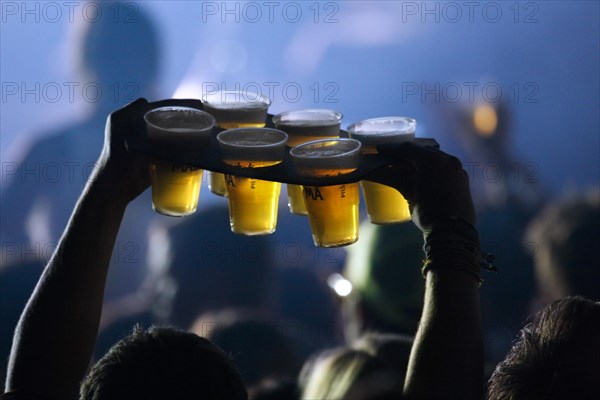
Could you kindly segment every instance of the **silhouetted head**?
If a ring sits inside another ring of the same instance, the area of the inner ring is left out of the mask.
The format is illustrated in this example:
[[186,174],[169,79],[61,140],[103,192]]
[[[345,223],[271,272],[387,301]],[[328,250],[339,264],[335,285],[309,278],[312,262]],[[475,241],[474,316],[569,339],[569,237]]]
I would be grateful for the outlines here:
[[301,374],[300,383],[302,390],[301,398],[308,400],[316,399],[359,400],[369,400],[400,399],[402,395],[403,380],[399,372],[380,358],[364,351],[347,348],[341,348],[323,352],[306,363]]
[[247,394],[241,379],[233,363],[224,352],[207,340],[194,334],[166,328],[152,328],[146,331],[136,328],[133,333],[116,344],[94,365],[82,384],[80,394],[81,400],[180,399],[235,400],[247,400]]
[[596,267],[597,261],[597,246],[600,241],[600,189],[595,189],[584,194],[549,205],[530,223],[526,234],[525,245],[534,252],[536,274],[542,303],[544,305],[568,295],[580,295],[596,300],[600,300],[600,269]]
[[353,343],[352,347],[357,350],[363,351],[382,360],[389,366],[399,373],[399,379],[403,382],[406,375],[410,354],[412,349],[413,341],[412,337],[404,335],[385,333],[368,333]]
[[192,326],[192,331],[208,338],[216,345],[227,353],[231,355],[247,387],[259,384],[263,380],[269,378],[295,377],[299,371],[301,365],[294,357],[290,340],[286,334],[287,330],[285,324],[269,321],[256,312],[238,309],[238,310],[231,309],[218,312],[204,313]]
[[503,400],[518,399],[541,400],[584,399],[600,398],[600,303],[580,297],[569,297],[553,303],[537,314],[532,322],[523,329],[518,340],[505,359],[497,367],[490,379],[488,393],[490,400]]
[[[139,97],[149,97],[156,90],[154,86],[158,77],[160,56],[158,30],[149,16],[137,2],[116,2],[93,2],[94,6],[85,8],[89,14],[84,24],[82,46],[79,61],[89,79],[102,87],[101,104],[112,103],[114,109]],[[95,98],[96,94],[89,94],[90,98]]]

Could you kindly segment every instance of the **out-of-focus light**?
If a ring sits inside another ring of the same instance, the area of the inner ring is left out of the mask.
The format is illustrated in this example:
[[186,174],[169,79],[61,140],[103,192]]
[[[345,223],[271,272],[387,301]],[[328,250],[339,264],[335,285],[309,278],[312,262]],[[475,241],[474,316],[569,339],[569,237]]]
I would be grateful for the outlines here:
[[490,137],[494,135],[497,127],[498,122],[498,118],[497,113],[494,107],[488,104],[483,104],[477,106],[474,111],[473,116],[473,124],[477,133],[482,136],[486,137]]
[[248,57],[248,52],[245,45],[241,42],[234,40],[222,40],[214,43],[214,44],[208,53],[208,61],[214,70],[221,74],[228,73],[238,73],[246,69]]
[[177,88],[171,98],[179,99],[200,98],[202,94],[202,86],[200,82],[193,80],[186,80],[181,82]]
[[346,279],[341,275],[337,273],[330,275],[327,280],[328,286],[336,292],[336,294],[342,297],[348,296],[352,291],[352,286],[351,282]]

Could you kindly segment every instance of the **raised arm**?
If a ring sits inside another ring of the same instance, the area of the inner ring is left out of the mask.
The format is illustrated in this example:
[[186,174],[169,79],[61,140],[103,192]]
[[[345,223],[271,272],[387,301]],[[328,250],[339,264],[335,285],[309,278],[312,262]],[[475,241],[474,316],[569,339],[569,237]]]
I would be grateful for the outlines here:
[[413,221],[424,232],[426,257],[423,270],[426,280],[426,286],[423,313],[410,358],[404,390],[405,396],[410,399],[481,399],[483,395],[483,351],[478,288],[480,283],[479,272],[479,244],[475,224],[475,213],[469,189],[468,177],[459,160],[440,151],[424,148],[409,143],[400,145],[382,146],[378,152],[398,159],[398,164],[377,171],[369,179],[397,188],[409,201]]
[[104,145],[95,170],[79,199],[57,248],[45,269],[21,317],[14,336],[7,378],[6,391],[41,395],[48,398],[72,398],[77,396],[80,381],[84,376],[90,360],[98,328],[108,267],[116,236],[127,205],[149,185],[147,161],[142,155],[127,153],[124,143],[124,135],[144,128],[142,116],[148,103],[141,99],[111,114],[107,120]]

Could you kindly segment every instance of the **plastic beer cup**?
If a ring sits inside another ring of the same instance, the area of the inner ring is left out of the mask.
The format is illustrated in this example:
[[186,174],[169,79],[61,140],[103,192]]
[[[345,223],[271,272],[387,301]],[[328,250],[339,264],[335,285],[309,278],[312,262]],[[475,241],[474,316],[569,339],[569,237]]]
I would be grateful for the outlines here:
[[[227,90],[205,94],[202,98],[204,110],[214,116],[219,127],[224,129],[243,128],[260,128],[265,126],[267,111],[271,103],[270,99],[255,93],[245,91]],[[209,187],[211,192],[220,196],[227,196],[227,191],[225,185],[224,175],[220,173],[210,172]]]
[[[324,186],[303,186],[304,198],[314,242],[317,247],[335,247],[348,245],[358,240],[359,213],[359,183],[347,183],[347,184]],[[357,169],[360,161],[360,142],[353,139],[324,139],[306,143],[293,148],[290,152],[294,160],[298,174],[312,176],[337,176],[349,173]]]
[[[386,143],[413,142],[415,137],[416,123],[415,119],[404,117],[385,117],[365,120],[353,124],[348,127],[349,137],[362,141],[362,154],[377,154],[376,145]],[[389,224],[406,222],[411,219],[408,203],[395,188],[369,181],[361,181],[369,221],[375,224]]]
[[[150,161],[150,172],[152,191],[152,205],[154,210],[159,213],[170,216],[184,216],[194,213],[197,207],[203,170],[199,168],[153,157]],[[161,107],[148,112],[143,116],[146,123],[149,141],[159,145],[167,146],[174,151],[191,146],[201,146],[207,144],[216,121],[209,113],[186,107]]]
[[[273,123],[280,129],[284,131],[288,134],[288,146],[293,147],[311,141],[328,138],[335,138],[339,137],[342,114],[333,110],[325,109],[307,109],[284,112],[273,117]],[[287,184],[288,202],[288,206],[292,214],[301,215],[307,215],[307,211],[304,202],[304,197],[302,185]]]
[[[278,200],[282,183],[225,174],[225,179],[228,196],[231,229],[234,233],[246,235],[261,235],[273,233],[276,229],[278,209]],[[285,144],[287,137],[285,132],[273,129],[263,128],[240,128],[223,131],[216,136],[221,148],[223,163],[242,168],[259,168],[272,166],[282,162],[285,155]]]

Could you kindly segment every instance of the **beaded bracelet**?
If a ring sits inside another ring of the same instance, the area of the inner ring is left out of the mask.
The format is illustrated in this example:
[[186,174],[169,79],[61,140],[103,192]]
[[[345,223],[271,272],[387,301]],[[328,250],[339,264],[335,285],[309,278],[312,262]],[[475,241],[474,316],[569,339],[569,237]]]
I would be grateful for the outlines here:
[[437,222],[429,229],[424,232],[425,245],[424,243],[425,258],[422,271],[424,277],[430,269],[435,268],[442,264],[444,268],[450,268],[460,270],[468,273],[475,277],[480,285],[483,281],[480,272],[482,268],[491,271],[497,271],[496,267],[492,264],[495,258],[493,255],[481,252],[477,230],[469,222],[457,217],[449,217],[448,219]]

